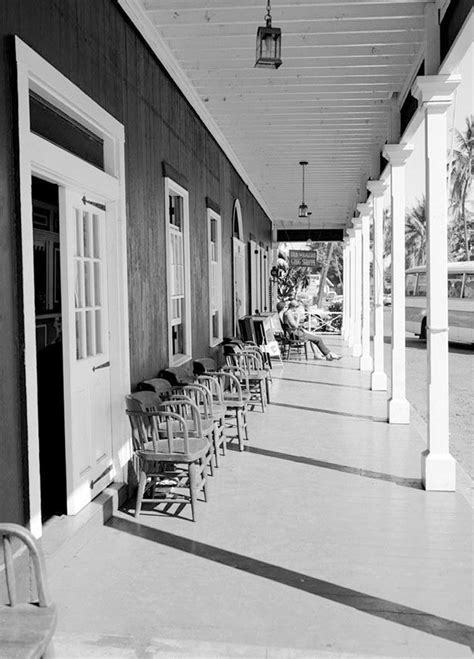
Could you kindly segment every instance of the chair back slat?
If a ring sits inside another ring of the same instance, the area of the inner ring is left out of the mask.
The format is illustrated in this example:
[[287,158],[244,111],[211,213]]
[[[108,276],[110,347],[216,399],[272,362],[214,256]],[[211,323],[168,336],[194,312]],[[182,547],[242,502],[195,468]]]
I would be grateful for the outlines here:
[[39,607],[49,607],[51,603],[45,580],[45,568],[44,561],[35,540],[33,536],[27,529],[12,523],[0,523],[0,536],[2,536],[5,559],[6,578],[8,595],[10,602],[10,606],[15,606],[17,602],[16,591],[16,581],[11,543],[10,537],[16,537],[26,545],[33,565]]
[[16,606],[17,602],[16,577],[14,568],[12,552],[10,539],[7,535],[3,535],[3,542],[4,558],[5,562],[7,595],[8,595],[9,603],[11,607]]

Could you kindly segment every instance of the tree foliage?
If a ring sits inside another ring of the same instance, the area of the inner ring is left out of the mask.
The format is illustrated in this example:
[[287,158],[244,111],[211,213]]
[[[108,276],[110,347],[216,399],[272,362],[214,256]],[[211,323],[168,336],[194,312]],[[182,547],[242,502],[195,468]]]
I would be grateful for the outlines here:
[[456,149],[454,149],[450,170],[450,208],[452,219],[449,232],[450,256],[453,260],[468,260],[470,255],[470,241],[473,229],[473,220],[472,213],[468,207],[468,201],[471,188],[474,168],[474,121],[472,116],[466,118],[466,132],[456,131]]
[[418,201],[406,214],[405,225],[406,267],[408,268],[426,264],[427,233],[426,230],[426,203],[423,195],[422,201]]

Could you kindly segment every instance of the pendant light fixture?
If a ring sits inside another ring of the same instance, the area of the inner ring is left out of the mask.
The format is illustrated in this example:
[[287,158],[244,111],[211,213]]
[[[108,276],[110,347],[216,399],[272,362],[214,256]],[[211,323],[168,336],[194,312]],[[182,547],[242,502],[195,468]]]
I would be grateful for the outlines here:
[[303,218],[307,217],[308,213],[308,208],[305,202],[305,167],[309,163],[306,161],[300,161],[299,163],[302,167],[302,202],[299,206],[298,213],[298,218]]
[[281,29],[272,27],[271,7],[270,0],[267,0],[267,12],[265,18],[266,26],[258,26],[256,44],[256,58],[255,67],[260,68],[270,68],[277,69],[282,64],[281,55]]

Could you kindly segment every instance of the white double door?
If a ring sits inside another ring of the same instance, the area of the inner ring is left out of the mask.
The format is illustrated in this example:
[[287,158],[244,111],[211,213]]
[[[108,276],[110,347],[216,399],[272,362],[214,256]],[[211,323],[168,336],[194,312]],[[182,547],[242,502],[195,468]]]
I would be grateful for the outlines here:
[[66,465],[67,473],[67,514],[75,514],[110,483],[113,478],[111,387],[108,278],[107,257],[107,221],[111,220],[102,204],[87,199],[85,190],[80,192],[66,187],[60,187],[61,294],[62,300]]

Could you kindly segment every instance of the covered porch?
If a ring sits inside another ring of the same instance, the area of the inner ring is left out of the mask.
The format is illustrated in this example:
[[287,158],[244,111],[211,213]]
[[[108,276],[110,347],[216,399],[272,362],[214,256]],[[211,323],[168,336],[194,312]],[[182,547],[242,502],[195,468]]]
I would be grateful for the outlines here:
[[470,508],[460,492],[424,492],[421,481],[420,452],[425,448],[415,426],[386,424],[386,392],[370,391],[370,373],[359,370],[359,362],[340,337],[331,337],[329,345],[345,356],[340,362],[291,360],[273,369],[272,402],[265,415],[255,411],[249,416],[250,440],[244,452],[230,451],[209,485],[209,502],[200,504],[198,522],[193,524],[186,509],[177,517],[150,510],[133,520],[133,500],[112,515],[105,526],[48,559],[52,594],[60,612],[55,644],[58,657],[231,657],[364,657],[375,656],[432,657],[471,657],[472,639],[471,559],[472,541]]

